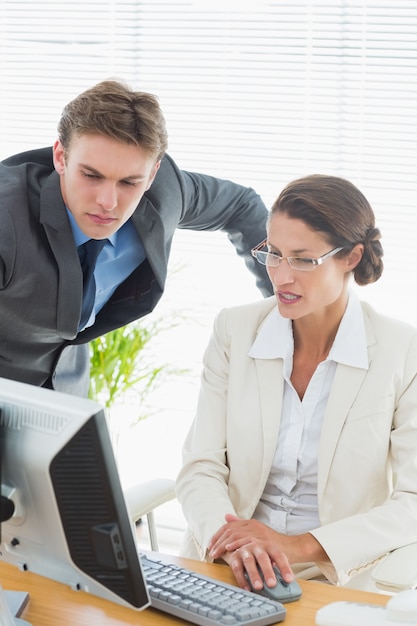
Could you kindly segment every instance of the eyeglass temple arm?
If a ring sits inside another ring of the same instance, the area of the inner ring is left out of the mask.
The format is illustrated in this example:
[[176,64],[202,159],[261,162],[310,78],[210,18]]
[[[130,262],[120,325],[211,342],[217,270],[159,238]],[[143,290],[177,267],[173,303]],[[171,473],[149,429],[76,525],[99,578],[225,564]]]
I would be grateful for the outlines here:
[[267,239],[264,239],[264,240],[255,246],[251,251],[252,256],[256,258],[256,255],[257,251],[261,250],[261,248],[265,247],[267,244]]

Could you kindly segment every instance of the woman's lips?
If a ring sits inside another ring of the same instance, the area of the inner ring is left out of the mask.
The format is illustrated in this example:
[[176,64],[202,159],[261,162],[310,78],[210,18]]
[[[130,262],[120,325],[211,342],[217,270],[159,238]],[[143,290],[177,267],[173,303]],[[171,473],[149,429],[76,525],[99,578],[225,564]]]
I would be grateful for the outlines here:
[[289,292],[277,291],[277,295],[279,299],[280,302],[284,304],[293,304],[297,302],[301,299],[301,296],[299,296],[293,293]]

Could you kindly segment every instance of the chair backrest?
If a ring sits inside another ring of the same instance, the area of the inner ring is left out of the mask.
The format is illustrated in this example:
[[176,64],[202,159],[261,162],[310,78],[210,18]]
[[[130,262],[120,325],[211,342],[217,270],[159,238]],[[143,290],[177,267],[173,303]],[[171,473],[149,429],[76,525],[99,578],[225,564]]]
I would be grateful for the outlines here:
[[165,503],[176,498],[175,487],[175,483],[174,479],[158,478],[141,483],[136,484],[124,491],[127,506],[131,519],[134,523],[138,523],[145,515],[147,518],[150,543],[152,551],[158,551],[158,545],[157,532],[154,514],[155,509]]

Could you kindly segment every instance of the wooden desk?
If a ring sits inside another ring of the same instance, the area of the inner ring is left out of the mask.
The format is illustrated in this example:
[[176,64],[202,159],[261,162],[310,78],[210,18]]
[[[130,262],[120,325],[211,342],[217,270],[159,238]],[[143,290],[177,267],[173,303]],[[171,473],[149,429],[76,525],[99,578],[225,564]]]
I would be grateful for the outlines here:
[[[137,612],[85,593],[74,591],[64,585],[28,572],[21,572],[16,567],[0,562],[0,583],[4,589],[20,590],[29,592],[30,596],[29,604],[22,616],[34,626],[124,626],[128,625],[145,626],[165,626],[186,623],[179,619],[151,609]],[[286,604],[287,615],[283,623],[287,626],[314,626],[316,611],[323,605],[340,600],[357,601],[385,605],[389,599],[389,596],[338,588],[321,583],[309,581],[299,581],[303,591],[301,600]],[[217,579],[233,584],[234,579],[228,566],[201,562],[164,555],[157,555],[162,560],[175,563]]]

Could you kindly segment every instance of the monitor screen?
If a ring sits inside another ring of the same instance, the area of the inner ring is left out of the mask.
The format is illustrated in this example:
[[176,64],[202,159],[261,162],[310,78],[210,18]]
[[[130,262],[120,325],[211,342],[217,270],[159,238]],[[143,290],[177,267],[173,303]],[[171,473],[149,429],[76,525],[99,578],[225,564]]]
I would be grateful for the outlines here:
[[0,559],[16,565],[23,571],[28,570],[69,585],[74,589],[90,593],[131,608],[142,609],[150,604],[143,576],[132,523],[129,517],[118,473],[104,413],[101,406],[92,401],[13,381],[0,378],[1,474],[1,528]]

